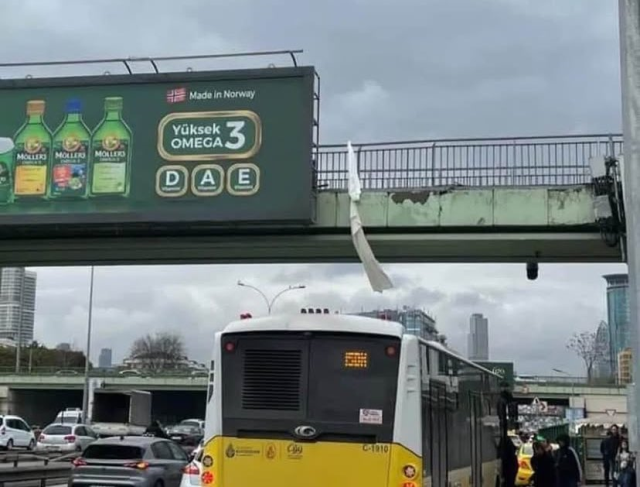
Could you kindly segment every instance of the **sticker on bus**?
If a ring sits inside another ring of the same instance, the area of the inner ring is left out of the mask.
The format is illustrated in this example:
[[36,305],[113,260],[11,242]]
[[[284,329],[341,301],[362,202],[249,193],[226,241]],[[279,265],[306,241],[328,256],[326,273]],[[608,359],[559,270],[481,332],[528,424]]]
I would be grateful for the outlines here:
[[377,424],[379,425],[383,423],[383,411],[378,409],[360,409],[359,418],[359,422],[362,424]]

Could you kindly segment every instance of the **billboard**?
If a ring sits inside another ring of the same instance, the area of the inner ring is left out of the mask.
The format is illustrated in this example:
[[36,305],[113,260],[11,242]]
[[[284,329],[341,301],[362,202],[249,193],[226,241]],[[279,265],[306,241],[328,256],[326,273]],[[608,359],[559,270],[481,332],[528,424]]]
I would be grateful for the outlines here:
[[312,215],[312,173],[314,68],[309,67],[233,71],[15,80],[0,80],[0,224],[2,228],[45,225],[108,225],[126,228],[127,224],[156,223],[250,224],[276,222],[310,223]]
[[505,382],[511,387],[513,387],[515,379],[514,376],[514,366],[513,362],[498,362],[478,361],[477,364],[502,377]]

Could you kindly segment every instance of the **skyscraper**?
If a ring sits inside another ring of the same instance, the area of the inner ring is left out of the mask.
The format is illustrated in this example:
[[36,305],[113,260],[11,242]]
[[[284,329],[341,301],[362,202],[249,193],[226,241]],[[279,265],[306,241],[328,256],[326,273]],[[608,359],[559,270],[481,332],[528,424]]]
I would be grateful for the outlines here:
[[104,348],[100,350],[99,361],[99,368],[111,368],[112,364],[112,349],[108,348]]
[[598,350],[602,351],[602,355],[597,358],[594,364],[593,376],[597,379],[613,379],[613,370],[611,366],[609,326],[606,322],[602,321],[599,326],[596,333],[596,346]]
[[609,356],[612,373],[616,373],[618,369],[618,354],[624,350],[631,347],[630,338],[630,314],[628,298],[628,274],[612,274],[603,276],[607,283],[607,288],[606,292],[607,300],[607,308],[609,332]]
[[445,340],[438,332],[434,318],[424,311],[419,309],[406,306],[401,309],[391,309],[379,310],[357,313],[358,316],[364,316],[372,318],[390,320],[402,324],[408,334],[412,334],[417,336],[426,340],[439,341]]
[[470,318],[470,329],[468,337],[468,356],[470,360],[481,361],[485,361],[489,359],[489,344],[488,323],[488,319],[481,314],[472,314]]
[[20,266],[16,268],[0,268],[0,338],[9,339],[25,344],[32,342],[34,337],[34,320],[36,300],[36,290],[37,276],[35,272],[26,270]]

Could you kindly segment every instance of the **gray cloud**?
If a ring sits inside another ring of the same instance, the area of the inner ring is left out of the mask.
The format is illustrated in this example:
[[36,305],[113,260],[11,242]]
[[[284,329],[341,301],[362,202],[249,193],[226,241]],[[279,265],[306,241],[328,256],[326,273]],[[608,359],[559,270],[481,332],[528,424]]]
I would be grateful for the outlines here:
[[[3,0],[0,21],[0,57],[3,61],[207,53],[304,47],[303,63],[316,65],[322,78],[322,141],[333,142],[423,138],[618,131],[620,127],[619,77],[616,3],[597,0],[483,0],[327,0],[323,1],[241,0],[226,3],[192,0],[177,3],[166,0],[48,0]],[[520,371],[547,373],[551,364],[578,372],[581,364],[565,351],[564,344],[573,331],[594,328],[605,315],[604,282],[599,276],[623,266],[542,266],[538,282],[525,281],[523,266],[419,265],[386,266],[398,288],[382,295],[371,292],[359,265],[213,266],[99,268],[96,280],[94,352],[104,346],[113,347],[121,360],[134,337],[152,330],[180,329],[193,356],[207,361],[213,333],[246,310],[260,315],[266,309],[259,295],[234,285],[239,278],[255,284],[271,296],[288,284],[306,283],[308,290],[285,294],[277,305],[277,311],[296,311],[303,306],[324,306],[345,312],[408,305],[424,307],[437,317],[438,325],[458,350],[464,351],[469,314],[480,311],[490,318],[493,356],[517,360]],[[87,312],[88,272],[86,268],[40,269],[36,335],[50,344],[68,340],[83,347]],[[289,63],[288,58],[164,63],[165,70],[209,69]],[[61,68],[0,70],[0,76],[91,74],[124,72],[122,65]]]

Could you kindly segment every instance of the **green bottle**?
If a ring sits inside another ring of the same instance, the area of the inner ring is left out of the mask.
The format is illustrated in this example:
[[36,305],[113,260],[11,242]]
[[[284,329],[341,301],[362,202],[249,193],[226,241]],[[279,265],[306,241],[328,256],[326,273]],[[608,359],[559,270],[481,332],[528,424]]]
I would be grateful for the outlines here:
[[86,198],[87,192],[89,151],[91,142],[91,135],[89,130],[82,119],[82,105],[80,100],[72,99],[67,102],[66,109],[66,118],[56,131],[53,137],[52,166],[51,177],[49,187],[49,197],[53,199],[62,198]]
[[47,189],[48,175],[50,170],[52,137],[49,129],[46,125],[43,118],[45,110],[45,101],[39,100],[32,100],[27,102],[27,120],[15,135],[14,140],[15,145],[14,156],[14,196],[16,200],[41,199],[47,199]]
[[0,205],[5,205],[13,202],[13,154],[14,144],[11,138],[0,137]]
[[105,116],[94,132],[91,147],[91,178],[90,193],[92,197],[113,196],[127,197],[129,193],[130,183],[132,139],[131,131],[122,118],[123,101],[121,97],[107,97],[105,101]]

